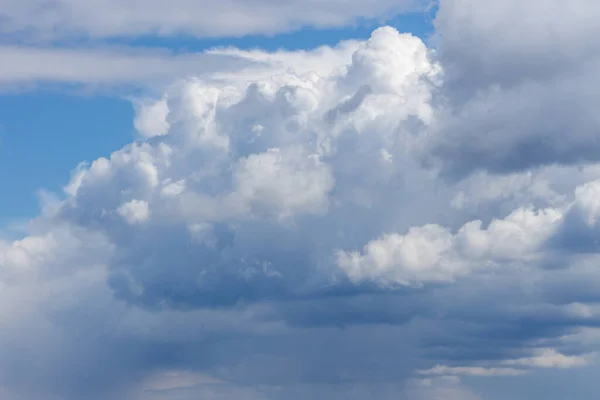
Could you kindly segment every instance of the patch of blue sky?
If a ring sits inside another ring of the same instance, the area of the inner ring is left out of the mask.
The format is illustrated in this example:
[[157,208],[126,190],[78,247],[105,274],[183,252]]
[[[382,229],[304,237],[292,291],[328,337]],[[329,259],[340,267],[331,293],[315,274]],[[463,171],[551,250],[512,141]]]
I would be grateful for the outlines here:
[[0,178],[3,188],[0,198],[0,225],[4,225],[10,221],[36,215],[38,208],[38,191],[43,189],[57,192],[68,182],[70,171],[82,161],[95,159],[100,156],[109,154],[131,140],[133,133],[133,111],[130,103],[123,99],[106,97],[74,95],[54,90],[0,96]]

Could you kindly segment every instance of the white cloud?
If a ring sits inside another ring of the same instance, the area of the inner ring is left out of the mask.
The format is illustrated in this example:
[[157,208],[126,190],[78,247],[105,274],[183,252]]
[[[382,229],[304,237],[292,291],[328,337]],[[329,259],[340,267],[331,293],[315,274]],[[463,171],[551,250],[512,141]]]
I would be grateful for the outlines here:
[[353,281],[371,280],[385,284],[397,284],[406,285],[427,282],[448,282],[482,267],[506,264],[512,262],[535,262],[540,245],[554,233],[561,220],[561,211],[552,209],[536,212],[529,209],[519,209],[504,219],[493,220],[486,229],[482,229],[482,221],[472,221],[467,223],[454,234],[448,229],[437,225],[427,225],[417,228],[411,228],[406,235],[388,234],[369,242],[361,253],[341,251],[337,253],[337,265],[345,271]]
[[307,154],[305,150],[298,148],[286,149],[282,152],[279,148],[273,148],[264,153],[251,155],[239,161],[235,171],[236,190],[234,196],[260,213],[271,213],[274,209],[280,218],[292,216],[300,212],[323,213],[327,211],[329,193],[335,184],[328,166],[322,162],[317,154]]
[[167,2],[160,0],[150,0],[145,2],[108,0],[89,2],[73,0],[57,0],[50,7],[42,0],[32,0],[25,2],[17,0],[3,0],[0,4],[0,17],[3,21],[1,32],[5,34],[25,34],[35,38],[48,39],[76,36],[98,38],[151,35],[163,36],[188,35],[199,37],[229,37],[253,34],[270,34],[293,31],[305,26],[323,28],[337,28],[353,24],[360,19],[375,19],[388,18],[409,10],[422,9],[424,2],[417,0],[392,1],[388,0],[375,0],[369,4],[354,0],[289,1],[284,3],[268,0],[257,0],[245,1],[233,0],[225,2],[182,0]]
[[[148,102],[138,108],[138,129],[149,139],[133,143],[76,171],[66,190],[68,197],[57,214],[60,219],[87,226],[94,225],[111,238],[119,249],[118,263],[129,264],[128,258],[144,258],[153,268],[173,270],[161,259],[172,252],[180,254],[179,268],[188,275],[190,290],[208,294],[201,288],[209,284],[217,290],[211,279],[232,279],[250,287],[264,278],[274,286],[285,286],[281,293],[287,295],[292,291],[307,290],[309,265],[298,266],[293,252],[302,252],[306,258],[314,249],[304,247],[319,236],[324,238],[332,232],[351,228],[353,222],[340,213],[345,207],[356,207],[367,218],[373,205],[393,200],[386,196],[387,188],[404,167],[419,168],[416,160],[406,157],[411,145],[410,135],[402,125],[412,118],[426,123],[431,114],[429,79],[438,73],[437,67],[429,61],[426,47],[418,38],[399,33],[391,28],[380,28],[367,42],[351,44],[356,49],[350,58],[346,57],[348,44],[341,45],[332,51],[314,50],[313,57],[340,62],[336,67],[324,61],[323,75],[308,71],[289,69],[283,74],[281,65],[274,63],[271,77],[253,81],[187,79],[173,85],[156,103]],[[140,296],[153,285],[172,284],[156,275],[138,289],[146,270],[136,268],[134,275],[115,265],[114,273],[130,283],[120,287]],[[195,256],[181,249],[194,233],[188,227],[210,226],[211,239],[196,241]],[[156,252],[146,253],[138,246],[131,247],[130,240],[141,240],[140,246],[156,246],[150,242],[165,229],[172,229],[175,233]],[[322,268],[330,268],[331,249],[323,248],[315,261]],[[279,243],[281,255],[262,253],[260,242],[269,243]],[[125,229],[115,214],[120,215],[136,232],[124,237]],[[195,268],[196,257],[210,259],[203,268]],[[297,274],[305,275],[306,282],[295,282]],[[295,59],[281,53],[282,62]],[[315,225],[305,223],[311,218],[319,222]],[[384,215],[379,215],[382,224],[389,219]],[[261,297],[269,293],[255,292],[253,296]],[[330,119],[331,110],[336,110],[336,118]],[[387,160],[381,158],[382,150],[387,152]],[[400,137],[407,139],[399,146]]]
[[572,206],[574,213],[579,213],[584,221],[590,226],[595,226],[600,216],[600,180],[589,182],[577,188],[575,193],[576,199]]
[[570,368],[583,367],[588,365],[593,361],[594,355],[574,356],[567,356],[560,353],[553,349],[537,349],[532,357],[529,357],[512,360],[507,360],[502,363],[505,365],[522,366],[526,367],[541,368],[558,368],[563,369]]
[[42,237],[29,236],[11,243],[0,243],[0,263],[4,274],[14,274],[18,275],[30,272],[51,261],[54,257],[52,253],[57,250],[58,246],[54,236],[50,234]]
[[143,102],[138,100],[134,105],[136,109],[134,124],[136,130],[141,134],[146,137],[161,136],[166,134],[169,129],[169,125],[166,119],[169,111],[166,99],[161,99],[157,101],[149,101]]
[[118,207],[117,212],[120,215],[131,225],[142,223],[148,220],[150,216],[150,212],[148,204],[146,201],[134,199]]
[[58,83],[78,85],[97,86],[161,87],[171,83],[174,79],[191,75],[201,76],[219,71],[223,73],[229,69],[238,70],[253,66],[248,60],[233,57],[204,54],[173,54],[163,50],[157,50],[121,47],[73,48],[29,47],[13,45],[0,46],[0,57],[4,60],[0,72],[0,85],[8,89],[41,83]]
[[420,374],[427,375],[461,375],[485,377],[498,376],[515,376],[524,374],[526,371],[518,369],[508,368],[496,368],[474,367],[450,367],[441,365],[437,365],[431,369],[418,371]]
[[186,187],[185,180],[180,180],[176,182],[172,182],[168,179],[164,184],[163,188],[161,190],[161,195],[170,197],[173,196],[177,196],[184,192]]
[[[199,53],[187,52],[176,53],[164,48],[152,48],[98,45],[88,47],[0,45],[0,57],[4,60],[0,75],[0,88],[5,90],[16,89],[27,89],[38,84],[59,84],[78,85],[88,89],[135,88],[141,87],[161,92],[175,81],[182,78],[193,77],[216,81],[233,82],[244,86],[248,81],[265,79],[292,70],[299,74],[314,72],[320,75],[329,75],[332,70],[348,63],[360,42],[350,40],[340,42],[336,47],[320,47],[315,49],[295,52],[282,50],[274,52],[258,50],[242,50],[234,48],[211,48]],[[165,98],[154,101],[145,98],[134,101],[137,111],[135,126],[141,134],[153,136],[164,133],[167,127],[162,120],[165,110]]]
[[56,225],[51,231],[46,230],[11,242],[0,240],[0,280],[6,283],[15,284],[21,284],[39,280],[53,279],[83,268],[103,264],[112,251],[110,244],[105,241],[103,237],[87,230],[76,229],[63,225]]

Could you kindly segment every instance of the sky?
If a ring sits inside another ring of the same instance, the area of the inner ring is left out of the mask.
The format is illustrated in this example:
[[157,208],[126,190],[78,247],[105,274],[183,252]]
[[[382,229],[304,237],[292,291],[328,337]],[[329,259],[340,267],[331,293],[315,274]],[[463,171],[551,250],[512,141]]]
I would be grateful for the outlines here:
[[5,188],[0,199],[0,398],[8,400],[257,400],[336,399],[470,400],[591,399],[598,393],[600,337],[600,116],[600,44],[600,4],[592,0],[498,0],[490,3],[473,0],[311,0],[279,2],[272,0],[95,0],[0,0],[0,180]]

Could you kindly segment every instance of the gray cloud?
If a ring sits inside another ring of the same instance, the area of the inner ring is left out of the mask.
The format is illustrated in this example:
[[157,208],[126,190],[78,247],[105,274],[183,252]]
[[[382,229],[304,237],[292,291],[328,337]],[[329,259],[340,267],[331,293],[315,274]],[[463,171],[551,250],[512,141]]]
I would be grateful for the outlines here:
[[600,11],[595,1],[582,0],[567,4],[559,1],[543,2],[533,1],[519,2],[508,0],[496,2],[488,7],[476,2],[442,1],[436,21],[436,31],[439,36],[437,55],[444,68],[444,83],[440,89],[440,102],[444,105],[434,129],[436,133],[431,145],[431,152],[441,159],[447,175],[460,178],[477,170],[486,170],[495,173],[520,171],[542,165],[565,164],[581,164],[597,161],[598,138],[598,122],[595,111],[599,103],[596,92],[592,89],[598,81],[597,66],[600,61],[600,49],[594,39],[597,35],[597,21]]
[[129,90],[141,87],[160,88],[172,83],[174,79],[183,78],[190,75],[199,76],[213,75],[218,72],[222,73],[260,67],[262,65],[240,57],[224,55],[198,54],[172,54],[167,51],[123,47],[73,48],[64,48],[12,46],[0,46],[0,56],[4,61],[0,70],[0,88],[7,90],[22,90],[42,84],[59,84],[100,89],[111,89],[117,87]]

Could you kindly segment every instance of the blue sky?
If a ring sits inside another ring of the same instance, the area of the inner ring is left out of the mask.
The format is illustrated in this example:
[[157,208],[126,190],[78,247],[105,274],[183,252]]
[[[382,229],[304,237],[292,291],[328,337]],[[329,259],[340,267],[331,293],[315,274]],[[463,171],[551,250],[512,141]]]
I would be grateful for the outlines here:
[[35,216],[39,206],[38,190],[59,191],[68,181],[70,173],[82,160],[92,160],[110,153],[130,141],[134,134],[133,121],[133,111],[130,103],[117,97],[93,96],[84,96],[66,93],[59,90],[47,91],[42,90],[31,93],[9,94],[0,97],[0,117],[2,121],[1,168],[2,180],[7,183],[9,196],[3,196],[1,202],[2,213],[0,218],[5,224],[13,219],[21,219]]
[[205,0],[85,1],[0,0],[0,213],[0,400],[305,400],[586,400],[597,396],[600,343],[600,246],[600,152],[599,127],[600,3],[592,0],[494,0],[371,0]]

